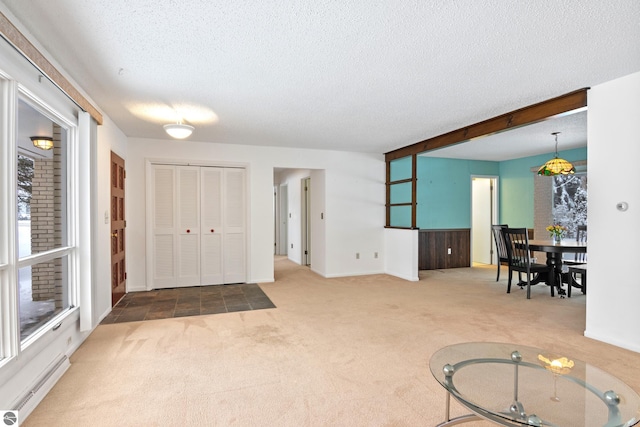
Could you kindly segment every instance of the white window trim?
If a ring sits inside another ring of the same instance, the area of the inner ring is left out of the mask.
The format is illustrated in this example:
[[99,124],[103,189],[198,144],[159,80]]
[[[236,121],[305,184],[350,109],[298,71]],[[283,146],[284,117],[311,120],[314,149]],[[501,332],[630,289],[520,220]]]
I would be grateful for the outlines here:
[[[78,166],[79,162],[78,145],[79,125],[73,117],[69,117],[59,112],[47,102],[23,85],[0,72],[2,108],[2,128],[6,130],[0,137],[2,145],[0,165],[5,172],[0,178],[0,196],[4,206],[0,220],[0,226],[7,237],[0,248],[0,368],[18,356],[50,330],[58,325],[76,311],[80,302],[78,286],[81,267],[77,253],[79,230],[78,218],[79,182]],[[16,247],[17,202],[15,195],[17,184],[17,168],[16,161],[18,150],[16,142],[18,100],[23,101],[47,118],[64,128],[67,135],[67,175],[66,179],[67,193],[66,197],[67,219],[67,246],[27,256],[19,259]],[[68,308],[54,316],[21,342],[20,335],[18,272],[20,268],[63,257],[68,258]],[[89,279],[88,288],[92,285]],[[91,271],[90,265],[86,268]]]

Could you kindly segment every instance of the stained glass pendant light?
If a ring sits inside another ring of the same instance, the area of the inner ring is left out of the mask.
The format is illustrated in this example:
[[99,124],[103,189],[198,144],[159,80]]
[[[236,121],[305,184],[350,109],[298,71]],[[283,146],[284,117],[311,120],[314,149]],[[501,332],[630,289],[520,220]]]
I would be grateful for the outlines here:
[[539,175],[548,176],[563,175],[574,174],[575,170],[574,166],[569,162],[563,159],[558,157],[558,134],[561,132],[554,132],[551,134],[555,136],[555,157],[547,162],[541,167],[539,169],[537,173]]

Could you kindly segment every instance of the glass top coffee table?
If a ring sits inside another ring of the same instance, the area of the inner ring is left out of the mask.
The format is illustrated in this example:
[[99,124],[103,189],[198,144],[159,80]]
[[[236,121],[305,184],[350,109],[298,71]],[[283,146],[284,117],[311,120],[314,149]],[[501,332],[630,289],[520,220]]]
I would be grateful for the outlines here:
[[[435,378],[447,391],[446,397],[445,420],[438,426],[447,426],[480,419],[485,419],[504,426],[607,426],[632,426],[640,422],[640,396],[621,380],[593,366],[565,355],[554,354],[538,349],[514,344],[477,342],[458,344],[446,347],[434,353],[430,360],[430,369]],[[471,414],[450,419],[450,396],[454,397],[461,405],[470,410]]]

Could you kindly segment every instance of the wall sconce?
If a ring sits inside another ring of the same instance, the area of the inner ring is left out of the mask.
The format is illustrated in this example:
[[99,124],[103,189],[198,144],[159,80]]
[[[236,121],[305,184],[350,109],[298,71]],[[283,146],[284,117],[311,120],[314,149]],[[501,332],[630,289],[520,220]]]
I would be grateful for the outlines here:
[[34,146],[40,149],[45,150],[49,150],[53,148],[54,146],[53,138],[44,136],[32,136],[30,138]]

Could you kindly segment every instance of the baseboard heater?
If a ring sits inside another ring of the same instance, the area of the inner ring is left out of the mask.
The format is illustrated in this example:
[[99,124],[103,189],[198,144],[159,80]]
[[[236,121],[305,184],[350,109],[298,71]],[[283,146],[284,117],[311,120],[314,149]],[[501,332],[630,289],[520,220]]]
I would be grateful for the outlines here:
[[52,365],[47,369],[45,374],[36,382],[26,394],[15,401],[11,408],[18,411],[21,420],[25,420],[26,418],[44,398],[70,366],[69,358],[65,355],[60,355]]

